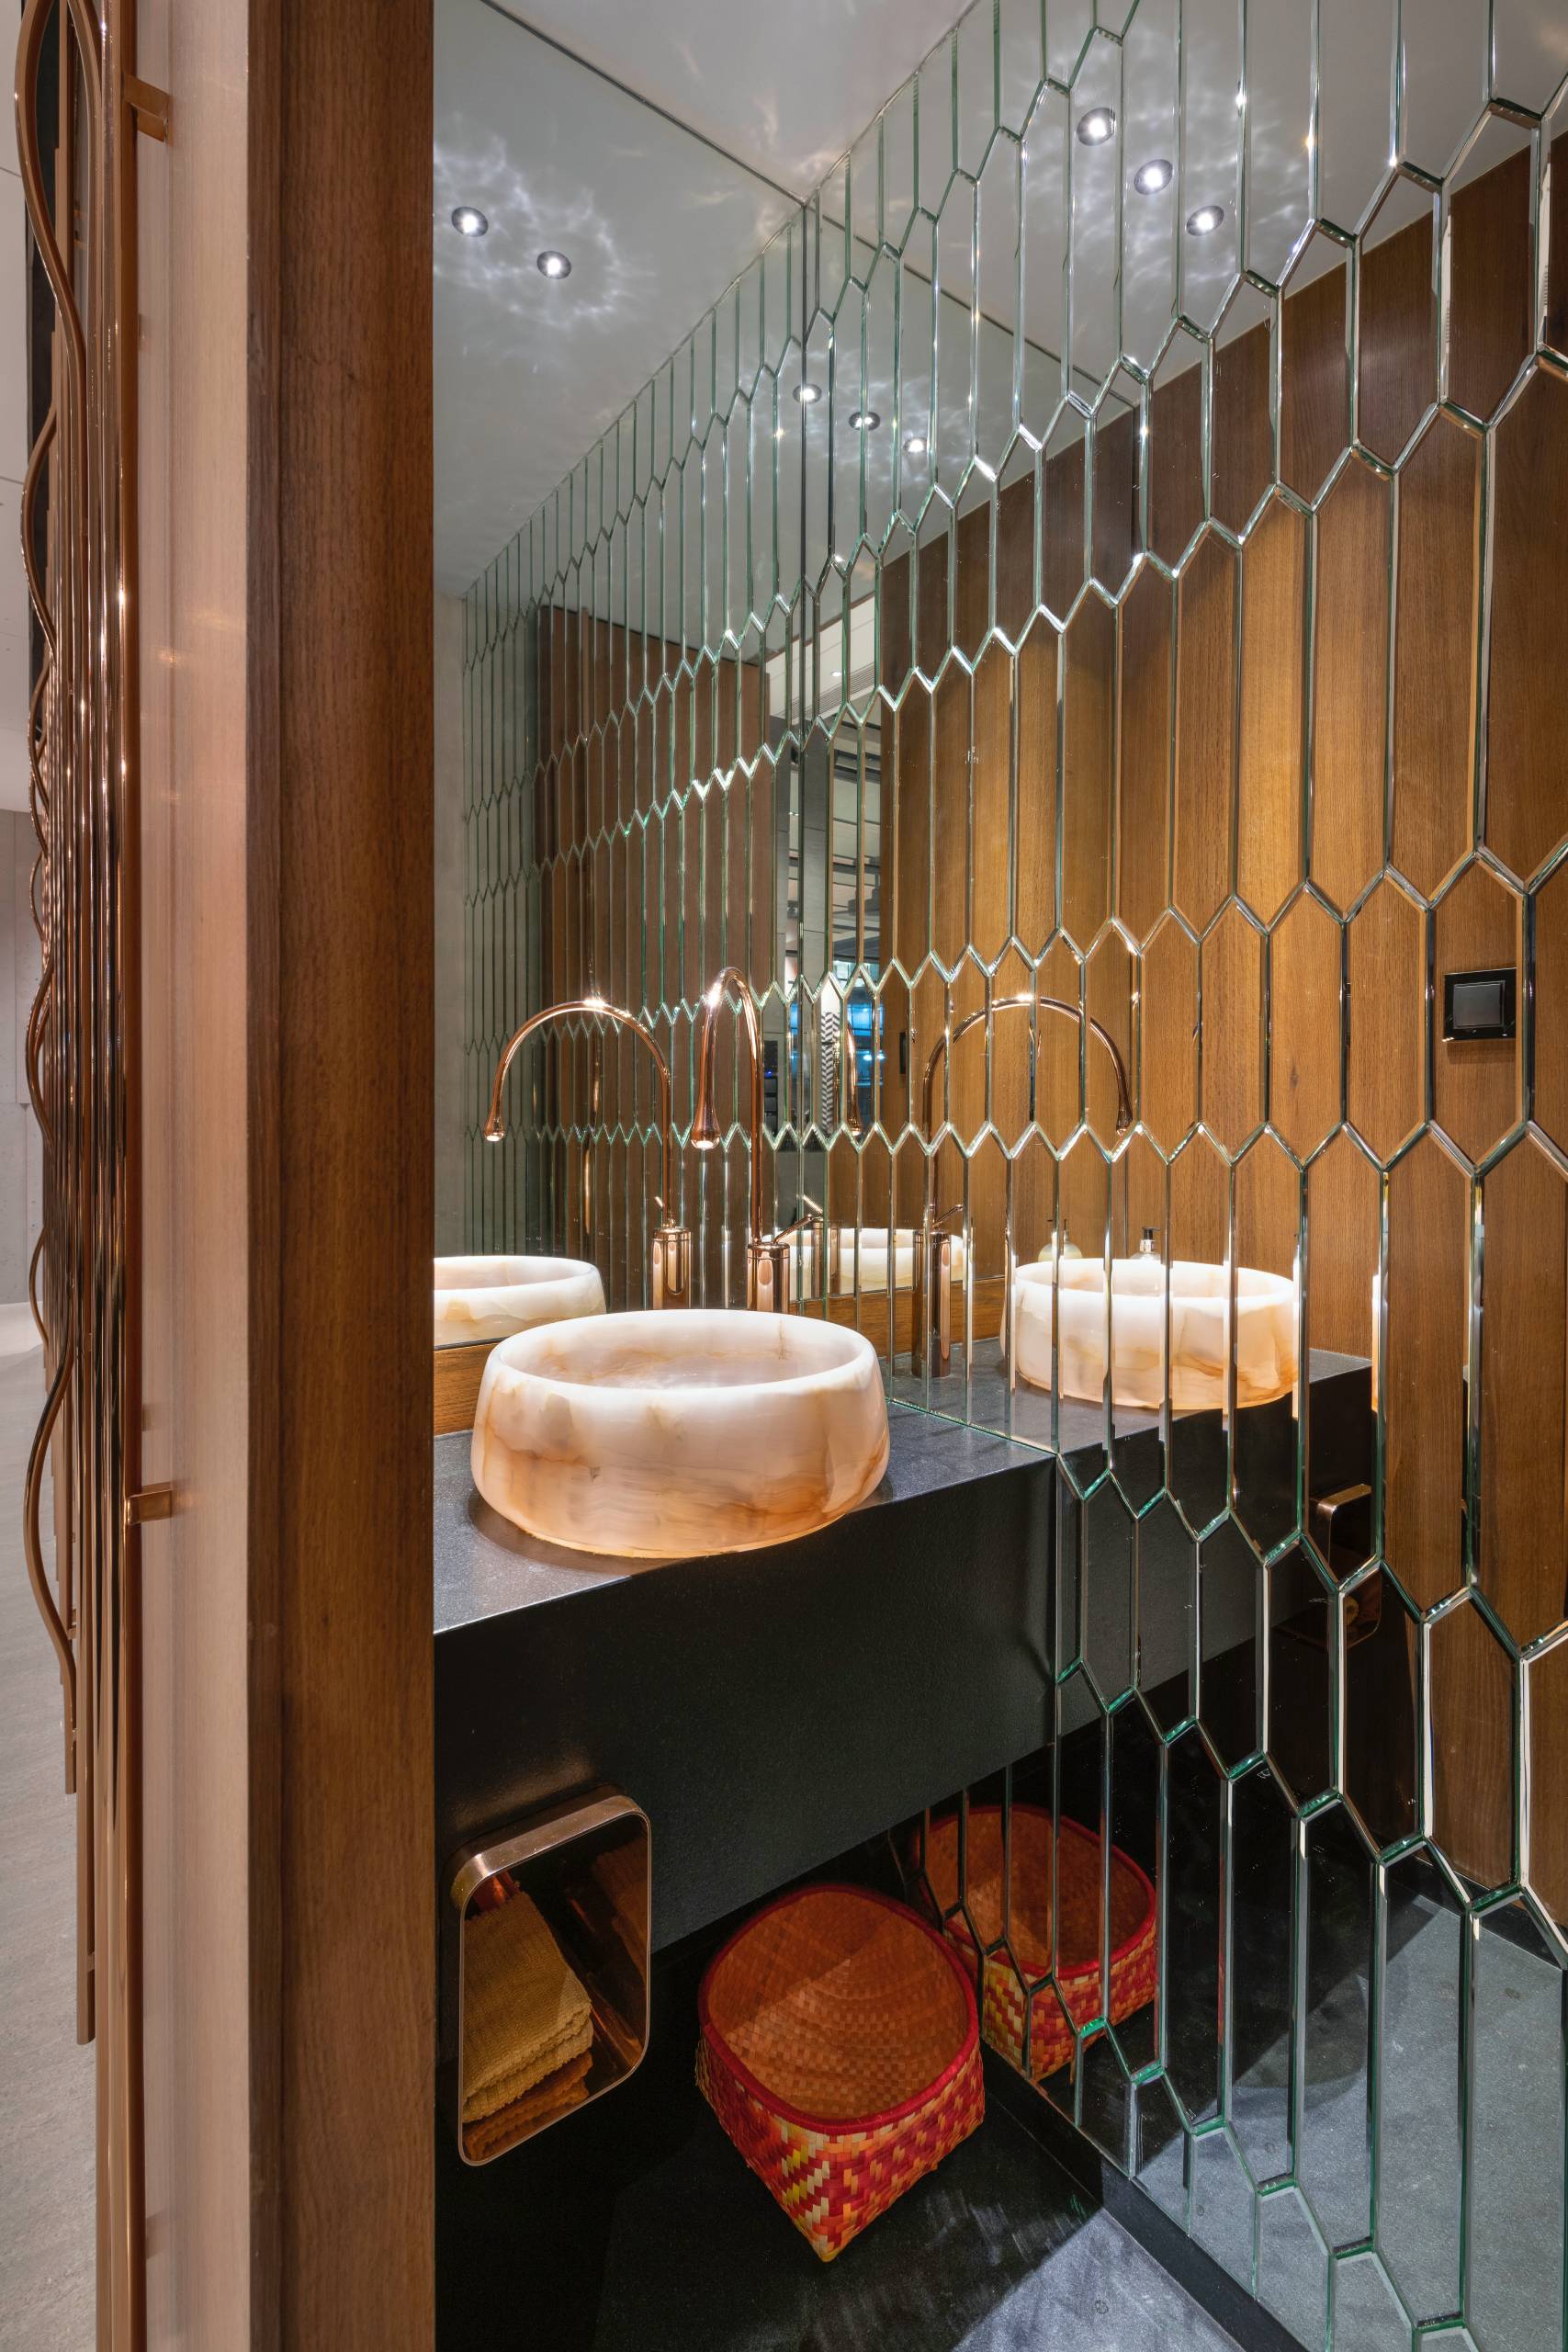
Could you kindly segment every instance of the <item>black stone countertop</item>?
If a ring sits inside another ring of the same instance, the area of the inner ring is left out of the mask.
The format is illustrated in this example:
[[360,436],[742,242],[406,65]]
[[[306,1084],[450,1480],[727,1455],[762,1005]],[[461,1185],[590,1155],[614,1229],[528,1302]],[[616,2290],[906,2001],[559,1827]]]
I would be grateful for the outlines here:
[[[485,1503],[472,1486],[469,1434],[465,1431],[434,1439],[434,1630],[437,1636],[482,1620],[590,1593],[630,1577],[667,1571],[672,1563],[582,1552],[551,1544],[517,1529]],[[893,1399],[889,1404],[890,1461],[882,1483],[851,1518],[854,1519],[1049,1458],[1050,1448],[1010,1442],[998,1435]],[[1096,1408],[1064,1400],[1058,1427],[1062,1452],[1094,1443],[1103,1433],[1103,1414]],[[1155,1428],[1155,1416],[1138,1416],[1134,1423],[1119,1411],[1117,1430]]]

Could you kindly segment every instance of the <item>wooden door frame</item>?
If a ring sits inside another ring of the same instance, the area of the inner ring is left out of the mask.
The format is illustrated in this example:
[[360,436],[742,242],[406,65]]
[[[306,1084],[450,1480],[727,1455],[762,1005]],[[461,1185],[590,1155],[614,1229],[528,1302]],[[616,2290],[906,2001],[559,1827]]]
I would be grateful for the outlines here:
[[434,2341],[434,2075],[435,1977],[433,1836],[430,1261],[434,1215],[433,515],[431,278],[433,7],[428,0],[249,0],[246,824],[249,1075],[250,2030],[252,2060],[252,2346],[426,2347]]

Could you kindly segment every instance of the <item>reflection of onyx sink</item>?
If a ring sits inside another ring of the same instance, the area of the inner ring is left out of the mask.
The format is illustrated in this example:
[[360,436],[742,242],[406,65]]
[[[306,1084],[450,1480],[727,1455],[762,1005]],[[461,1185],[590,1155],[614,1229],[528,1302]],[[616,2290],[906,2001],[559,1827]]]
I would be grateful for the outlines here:
[[[1170,1403],[1179,1410],[1223,1407],[1230,1352],[1229,1270],[1225,1266],[1177,1261],[1169,1268]],[[1163,1401],[1167,1267],[1156,1257],[1113,1261],[1111,1306],[1113,1403],[1157,1411]],[[1238,1407],[1269,1401],[1289,1391],[1297,1374],[1297,1295],[1294,1283],[1283,1277],[1243,1268],[1235,1273],[1235,1395]],[[1104,1392],[1106,1311],[1103,1260],[1066,1258],[1060,1262],[1060,1387],[1063,1395],[1099,1402]],[[1044,1389],[1053,1385],[1052,1345],[1056,1266],[1049,1261],[1015,1269],[1012,1290],[1014,1364],[1018,1377]]]
[[437,1348],[495,1340],[547,1322],[604,1313],[605,1300],[597,1268],[584,1261],[544,1256],[474,1256],[434,1259],[434,1343]]
[[863,1500],[881,1480],[889,1451],[886,1401],[875,1351],[863,1336],[829,1322],[761,1313],[697,1309],[621,1314],[555,1325],[503,1340],[489,1357],[475,1413],[471,1457],[473,1480],[486,1501],[513,1522],[556,1544],[612,1555],[666,1559],[757,1547],[819,1528]]
[[[829,1229],[827,1295],[852,1296],[858,1281],[862,1295],[887,1291],[888,1236],[886,1227],[841,1227]],[[798,1295],[807,1299],[823,1295],[818,1269],[818,1238],[815,1229],[807,1227],[799,1237]],[[894,1228],[894,1289],[906,1290],[913,1287],[918,1234],[908,1227]],[[963,1282],[965,1261],[964,1236],[960,1233],[950,1236],[952,1273],[954,1283]],[[792,1239],[792,1272],[795,1244]]]

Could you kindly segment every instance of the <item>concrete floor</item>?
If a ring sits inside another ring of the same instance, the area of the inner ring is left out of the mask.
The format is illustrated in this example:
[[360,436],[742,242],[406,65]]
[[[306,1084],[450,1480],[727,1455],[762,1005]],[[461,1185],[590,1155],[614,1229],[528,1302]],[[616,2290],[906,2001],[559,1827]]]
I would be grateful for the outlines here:
[[0,2161],[0,2347],[5,2352],[88,2352],[94,2341],[94,2248],[93,2054],[74,2039],[74,1804],[64,1796],[62,1699],[55,1662],[28,1585],[20,1532],[21,1495],[28,1452],[43,1398],[41,1362],[27,1306],[0,1306],[0,2113],[5,2119],[5,2155]]

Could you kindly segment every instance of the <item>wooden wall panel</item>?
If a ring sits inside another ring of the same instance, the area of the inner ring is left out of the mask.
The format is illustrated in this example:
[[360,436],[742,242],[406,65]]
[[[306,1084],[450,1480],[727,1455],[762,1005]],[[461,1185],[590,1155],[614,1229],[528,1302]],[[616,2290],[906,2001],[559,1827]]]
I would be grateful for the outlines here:
[[1546,369],[1538,369],[1495,430],[1493,479],[1493,588],[1487,729],[1485,835],[1488,844],[1516,874],[1528,878],[1568,831],[1568,795],[1562,779],[1568,754],[1568,665],[1562,659],[1563,620],[1568,609],[1568,535],[1561,526],[1568,506],[1568,384]]
[[1300,879],[1303,872],[1306,570],[1308,526],[1300,511],[1277,497],[1269,503],[1249,537],[1242,560],[1237,846],[1237,892],[1264,922],[1271,920]]
[[1313,879],[1342,913],[1348,911],[1383,865],[1389,640],[1388,576],[1392,552],[1392,494],[1388,483],[1359,459],[1346,467],[1318,512],[1316,533],[1313,698],[1313,801],[1310,870]]
[[1401,471],[1394,670],[1393,861],[1420,890],[1430,895],[1469,846],[1472,830],[1472,781],[1474,739],[1480,460],[1480,442],[1450,418],[1438,417]]
[[1231,867],[1231,820],[1235,777],[1235,617],[1237,562],[1234,551],[1213,531],[1201,541],[1184,571],[1179,586],[1177,647],[1173,903],[1198,930],[1212,920],[1228,891]]

